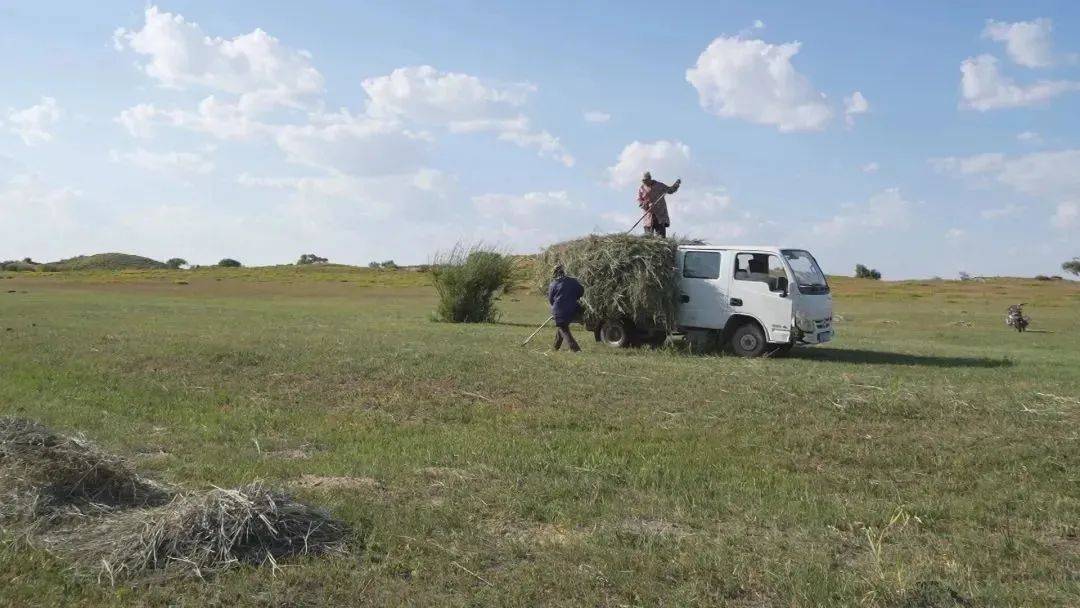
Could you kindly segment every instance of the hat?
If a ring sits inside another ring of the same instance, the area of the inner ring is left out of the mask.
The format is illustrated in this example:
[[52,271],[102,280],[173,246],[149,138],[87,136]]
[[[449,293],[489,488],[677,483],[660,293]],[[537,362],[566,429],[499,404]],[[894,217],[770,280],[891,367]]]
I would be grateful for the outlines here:
[[642,180],[644,181],[651,180],[652,178],[651,173],[647,171],[643,174]]

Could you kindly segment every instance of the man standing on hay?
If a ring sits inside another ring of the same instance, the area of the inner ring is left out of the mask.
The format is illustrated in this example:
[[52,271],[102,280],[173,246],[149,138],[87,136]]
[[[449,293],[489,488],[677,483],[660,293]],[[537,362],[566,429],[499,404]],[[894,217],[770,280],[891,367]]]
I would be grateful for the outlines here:
[[671,187],[653,179],[650,172],[645,172],[638,193],[638,206],[645,211],[644,220],[645,235],[655,235],[666,238],[667,227],[671,226],[665,196],[676,193],[681,184],[681,179],[677,179]]
[[576,278],[566,276],[564,267],[560,264],[554,267],[553,280],[549,287],[548,296],[552,314],[556,327],[556,334],[554,344],[554,350],[560,350],[564,340],[572,352],[579,352],[581,349],[570,331],[569,324],[574,321],[579,311],[579,305],[578,301],[584,294],[584,288]]

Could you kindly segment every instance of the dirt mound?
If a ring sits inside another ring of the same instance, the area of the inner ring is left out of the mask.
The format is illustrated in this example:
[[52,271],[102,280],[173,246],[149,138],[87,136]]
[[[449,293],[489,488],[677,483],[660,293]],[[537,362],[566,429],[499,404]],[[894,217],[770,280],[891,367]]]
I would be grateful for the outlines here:
[[104,253],[84,256],[78,256],[51,263],[46,265],[59,270],[116,270],[139,269],[163,269],[167,267],[165,263],[141,256],[122,253]]

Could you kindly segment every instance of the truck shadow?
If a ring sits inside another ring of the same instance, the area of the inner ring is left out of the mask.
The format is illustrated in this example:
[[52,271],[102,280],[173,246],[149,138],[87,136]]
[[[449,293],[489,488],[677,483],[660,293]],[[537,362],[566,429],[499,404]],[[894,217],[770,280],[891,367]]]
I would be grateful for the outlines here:
[[1014,363],[1006,358],[998,359],[979,357],[956,357],[921,355],[857,349],[847,349],[823,347],[814,347],[810,348],[795,348],[787,358],[843,363],[898,365],[940,367],[959,367],[992,368],[1011,367]]

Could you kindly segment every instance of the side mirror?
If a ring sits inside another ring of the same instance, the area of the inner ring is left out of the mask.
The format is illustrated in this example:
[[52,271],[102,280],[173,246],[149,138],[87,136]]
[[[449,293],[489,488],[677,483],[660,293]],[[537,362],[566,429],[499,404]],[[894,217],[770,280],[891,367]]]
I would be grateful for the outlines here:
[[788,296],[789,283],[787,277],[780,276],[782,277],[776,277],[770,280],[770,290],[774,292],[780,292],[782,298]]

